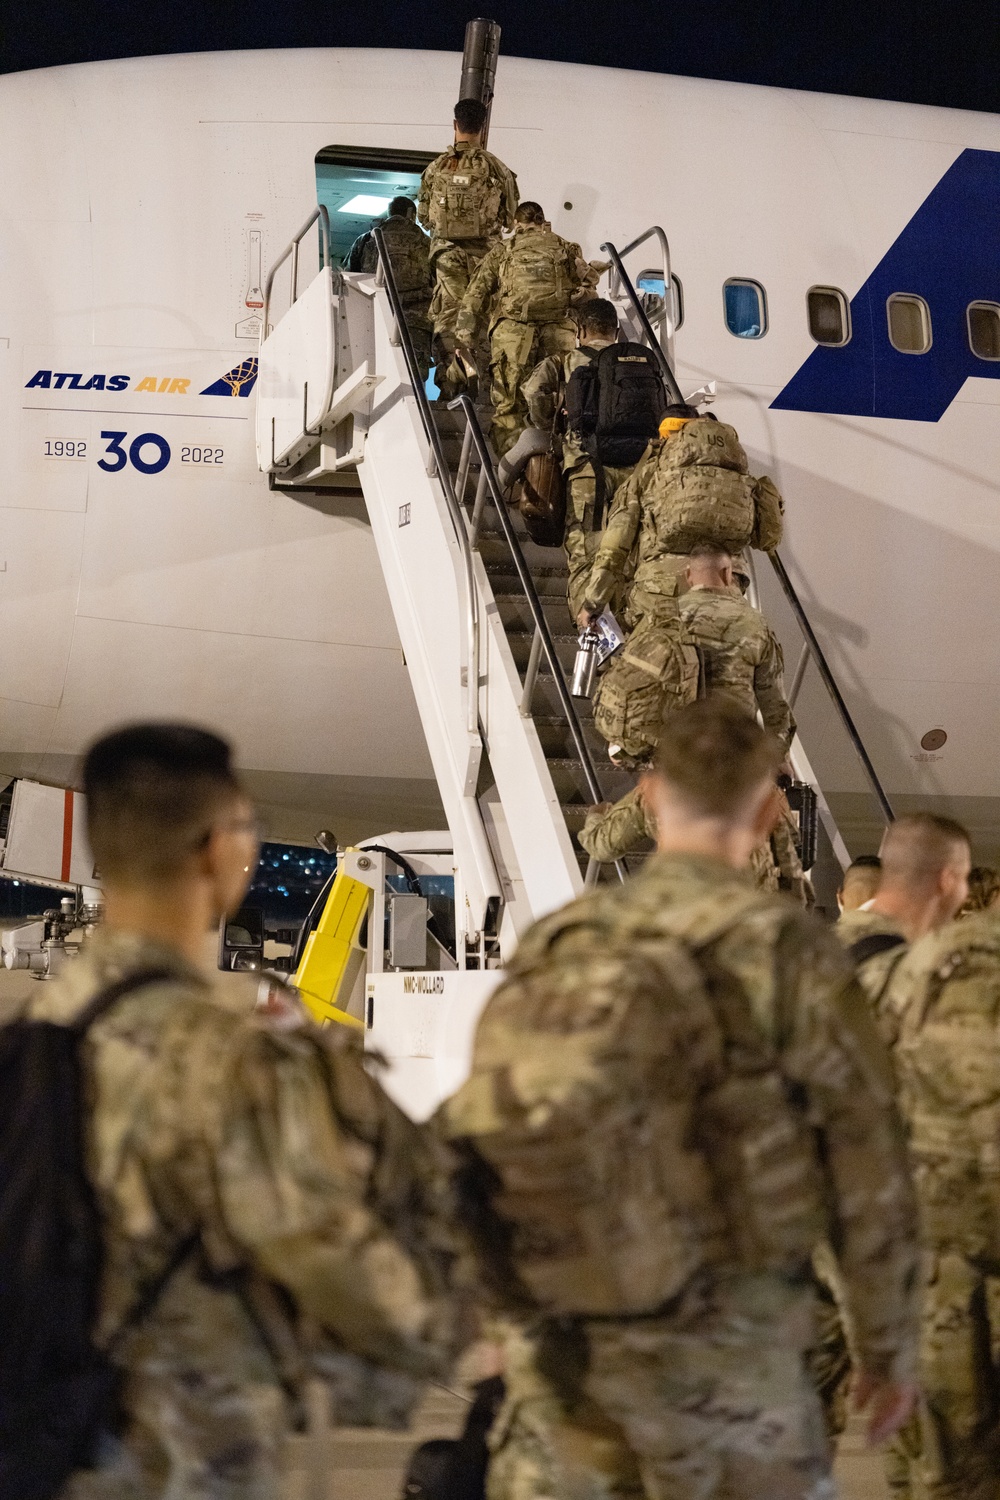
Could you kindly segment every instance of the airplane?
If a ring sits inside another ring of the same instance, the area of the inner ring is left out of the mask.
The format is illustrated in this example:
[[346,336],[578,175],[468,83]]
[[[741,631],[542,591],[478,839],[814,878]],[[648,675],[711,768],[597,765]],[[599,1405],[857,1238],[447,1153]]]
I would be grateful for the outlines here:
[[[68,787],[88,739],[124,719],[181,716],[229,735],[272,838],[307,839],[322,825],[348,840],[372,827],[441,828],[443,805],[362,493],[349,473],[335,486],[293,494],[259,469],[253,423],[265,284],[276,260],[319,202],[327,209],[335,259],[449,141],[459,67],[454,54],[386,49],[321,49],[163,56],[44,69],[1,78],[0,403],[7,446],[0,509],[0,774]],[[980,859],[1000,854],[1000,809],[991,750],[1000,729],[993,581],[998,547],[1000,316],[1000,121],[994,115],[501,56],[489,140],[560,232],[592,258],[658,224],[669,239],[669,278],[659,258],[631,262],[638,286],[668,293],[675,374],[684,392],[715,383],[717,415],[737,426],[755,472],[770,472],[786,498],[785,563],[884,788],[897,810],[923,805],[959,815],[973,830]],[[875,846],[879,825],[865,781],[816,672],[796,657],[800,723],[810,722],[809,758],[852,850]],[[759,575],[760,600],[783,634],[791,628],[783,594],[765,568]]]

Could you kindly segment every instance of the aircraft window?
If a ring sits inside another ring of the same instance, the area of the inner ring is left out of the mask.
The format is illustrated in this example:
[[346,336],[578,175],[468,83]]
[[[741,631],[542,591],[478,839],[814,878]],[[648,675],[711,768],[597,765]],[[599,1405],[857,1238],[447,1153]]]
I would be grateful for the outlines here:
[[835,287],[816,286],[807,291],[807,311],[810,336],[819,344],[831,347],[840,347],[847,344],[851,337],[850,310],[846,295]]
[[1000,360],[1000,305],[990,302],[980,301],[969,304],[967,311],[968,334],[970,347],[976,357],[985,360]]
[[900,352],[923,354],[930,349],[932,341],[932,330],[930,310],[925,300],[918,295],[897,293],[890,296],[887,302],[888,331],[891,345]]
[[756,281],[732,278],[724,283],[724,307],[726,326],[734,336],[747,339],[756,339],[764,336],[768,328],[765,291]]
[[[655,270],[642,271],[636,279],[636,291],[644,295],[644,308],[651,322],[655,324],[661,319],[663,311],[664,281],[662,270]],[[673,306],[675,331],[684,324],[684,300],[682,283],[675,273],[671,277],[674,300]]]

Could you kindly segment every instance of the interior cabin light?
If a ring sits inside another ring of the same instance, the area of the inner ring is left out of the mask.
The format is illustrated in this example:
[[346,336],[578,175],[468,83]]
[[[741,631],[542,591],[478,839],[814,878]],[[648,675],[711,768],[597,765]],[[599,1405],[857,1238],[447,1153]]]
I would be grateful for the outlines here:
[[365,194],[358,194],[339,207],[338,212],[359,216],[374,216],[384,213],[388,208],[390,199],[385,197]]

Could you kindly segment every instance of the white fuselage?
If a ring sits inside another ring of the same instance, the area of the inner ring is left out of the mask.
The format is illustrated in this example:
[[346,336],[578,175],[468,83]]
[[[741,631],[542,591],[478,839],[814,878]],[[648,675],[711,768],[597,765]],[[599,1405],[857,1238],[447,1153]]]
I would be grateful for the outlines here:
[[[255,255],[266,271],[316,203],[315,154],[331,144],[436,151],[448,144],[459,58],[428,52],[317,50],[172,56],[29,72],[0,79],[0,410],[5,449],[0,511],[0,771],[64,783],[88,738],[125,718],[184,716],[230,735],[278,833],[307,835],[324,821],[347,837],[364,825],[435,826],[440,817],[428,756],[361,499],[273,494],[255,463],[252,396],[200,394],[255,354]],[[503,57],[489,144],[517,173],[522,196],[540,200],[556,228],[596,258],[605,239],[621,244],[656,222],[665,228],[685,305],[675,353],[682,389],[718,381],[717,413],[737,426],[755,468],[772,473],[787,498],[786,558],[888,791],[903,800],[947,799],[989,843],[997,793],[992,750],[1000,729],[994,616],[1000,387],[984,366],[935,421],[770,407],[813,350],[804,305],[809,287],[835,285],[852,298],[963,150],[1000,152],[1000,119],[994,116]],[[723,321],[723,282],[736,276],[765,287],[769,330],[762,339],[734,338]],[[861,791],[849,754],[836,751],[823,770],[835,794]],[[922,750],[920,739],[937,727],[948,735],[939,753]],[[1000,300],[1000,275],[976,295]]]

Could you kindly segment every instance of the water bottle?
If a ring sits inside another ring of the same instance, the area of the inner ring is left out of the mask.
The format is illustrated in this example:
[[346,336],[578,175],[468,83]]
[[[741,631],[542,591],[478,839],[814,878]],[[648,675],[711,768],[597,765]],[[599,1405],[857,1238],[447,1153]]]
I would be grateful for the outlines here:
[[598,663],[597,652],[600,641],[599,633],[592,627],[588,626],[580,634],[578,648],[575,659],[570,691],[572,696],[578,698],[589,698],[592,692]]

